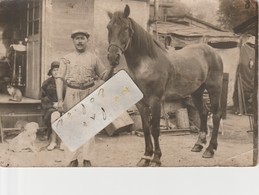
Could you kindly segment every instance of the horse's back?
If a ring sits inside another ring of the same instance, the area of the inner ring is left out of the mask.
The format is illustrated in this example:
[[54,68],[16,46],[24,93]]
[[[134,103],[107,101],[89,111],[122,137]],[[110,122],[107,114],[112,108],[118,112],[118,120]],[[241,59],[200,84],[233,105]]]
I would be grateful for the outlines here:
[[[194,44],[189,46],[185,48],[185,51],[187,51],[191,52],[193,56],[196,56],[200,58],[207,64],[208,68],[208,75],[207,77],[215,76],[219,76],[218,80],[219,79],[222,79],[220,78],[223,74],[223,64],[222,60],[220,56],[215,49],[210,46],[206,44],[200,43],[202,44]],[[184,48],[183,51],[184,53]]]
[[221,72],[223,68],[222,63],[218,54],[214,50],[214,49],[209,46],[205,44],[194,44],[185,47],[182,49],[176,51],[169,56],[171,63],[172,70],[167,87],[167,96],[174,96],[183,97],[192,93],[199,88],[202,84],[206,82],[212,72]]
[[170,55],[171,66],[173,67],[175,72],[183,75],[192,73],[193,71],[195,72],[197,71],[204,74],[204,77],[206,77],[208,70],[209,72],[209,68],[210,58],[214,55],[213,52],[209,46],[204,44],[192,44],[194,45],[189,45],[180,50],[175,51],[172,55]]
[[222,72],[223,70],[223,65],[222,60],[218,53],[210,46],[206,44],[200,43],[199,44],[195,44],[189,45],[180,50],[178,50],[172,53],[169,58],[171,59],[171,64],[177,69],[184,71],[184,69],[188,69],[193,70],[191,69],[199,70],[206,74],[212,71],[213,72],[217,71]]
[[176,50],[170,54],[175,58],[189,58],[198,57],[202,57],[207,53],[213,53],[213,47],[212,49],[209,45],[201,43],[197,43],[199,44],[192,44],[188,45],[183,48],[179,50]]
[[[206,44],[202,43],[197,43],[199,44],[194,44],[188,45],[182,49],[178,50],[174,52],[173,56],[177,59],[179,58],[181,60],[185,58],[187,58],[190,60],[200,59],[201,62],[201,60],[204,62],[208,63],[209,66],[215,66],[214,63],[222,63],[219,54],[210,46]],[[220,66],[219,68],[221,68]]]

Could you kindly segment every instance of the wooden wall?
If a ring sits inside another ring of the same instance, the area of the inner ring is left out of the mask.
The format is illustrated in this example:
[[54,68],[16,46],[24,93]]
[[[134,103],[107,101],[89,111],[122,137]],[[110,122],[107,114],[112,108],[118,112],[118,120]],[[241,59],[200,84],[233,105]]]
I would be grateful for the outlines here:
[[[62,56],[74,50],[74,47],[71,40],[70,35],[73,30],[80,28],[88,30],[91,35],[89,48],[99,56],[105,65],[108,65],[107,55],[108,41],[107,37],[108,33],[106,27],[109,21],[106,10],[113,12],[117,10],[124,10],[125,5],[127,4],[131,7],[131,12],[130,16],[139,23],[146,29],[147,21],[149,17],[149,5],[147,2],[143,2],[130,0],[78,0],[46,0],[43,5],[42,50],[42,64],[41,83],[47,78],[47,73],[50,67],[51,62],[55,60],[59,60]],[[124,58],[122,58],[122,67],[125,66]]]
[[237,65],[238,67],[240,55],[239,54],[240,50],[239,47],[235,47],[237,48],[223,49],[216,49],[216,50],[222,58],[223,64],[224,69],[222,70],[226,73],[229,73],[228,88],[227,106],[232,106],[233,104],[233,100],[232,100],[234,89],[234,82],[235,84]]
[[[74,47],[71,40],[70,36],[72,31],[76,29],[86,29],[92,34],[94,20],[93,16],[94,4],[94,0],[45,0],[43,7],[43,15],[42,48],[42,71],[41,81],[43,82],[47,77],[47,73],[50,67],[51,62],[55,60],[59,60],[63,56],[70,52],[74,51]],[[89,44],[92,45],[92,43]]]

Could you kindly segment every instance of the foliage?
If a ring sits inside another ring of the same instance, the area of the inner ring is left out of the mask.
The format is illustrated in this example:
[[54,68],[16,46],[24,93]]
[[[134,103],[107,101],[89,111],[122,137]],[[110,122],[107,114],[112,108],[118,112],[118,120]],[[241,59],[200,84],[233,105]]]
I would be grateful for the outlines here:
[[220,2],[218,14],[219,16],[219,21],[222,26],[223,27],[227,29],[232,29],[236,26],[254,16],[257,14],[257,1],[255,0],[219,0]]
[[182,15],[192,15],[191,13],[191,9],[186,5],[179,0],[175,0],[170,3],[172,7],[166,9],[167,15],[174,15],[176,16],[179,15],[177,16]]

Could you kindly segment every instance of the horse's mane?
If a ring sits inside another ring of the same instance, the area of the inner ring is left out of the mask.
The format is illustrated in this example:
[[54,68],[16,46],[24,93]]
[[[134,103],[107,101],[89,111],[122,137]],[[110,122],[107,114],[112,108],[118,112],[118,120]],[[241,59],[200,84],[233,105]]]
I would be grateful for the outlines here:
[[153,39],[153,37],[146,31],[136,22],[131,18],[129,18],[132,24],[132,27],[134,31],[134,34],[132,38],[132,44],[134,44],[138,49],[138,53],[140,53],[144,55],[147,55],[152,58],[156,58],[157,56],[157,51],[155,50],[155,46],[156,47],[160,48],[163,52],[167,52],[166,51],[160,43]]

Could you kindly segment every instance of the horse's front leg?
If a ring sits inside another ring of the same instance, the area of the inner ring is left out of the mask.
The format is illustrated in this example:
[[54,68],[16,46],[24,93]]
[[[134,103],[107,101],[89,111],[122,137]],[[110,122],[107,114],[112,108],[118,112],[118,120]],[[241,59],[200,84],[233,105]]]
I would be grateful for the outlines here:
[[150,103],[151,107],[151,113],[152,117],[151,122],[151,129],[152,135],[154,139],[155,149],[153,158],[150,166],[161,166],[161,162],[160,159],[162,155],[162,153],[160,147],[159,141],[160,131],[160,124],[161,106],[161,102],[159,98],[155,97],[152,98]]
[[153,147],[150,132],[150,109],[147,105],[142,102],[141,102],[137,104],[137,107],[140,113],[142,121],[142,125],[144,133],[145,143],[145,151],[144,156],[142,156],[140,160],[137,164],[137,166],[142,167],[149,166],[152,158],[153,152]]

